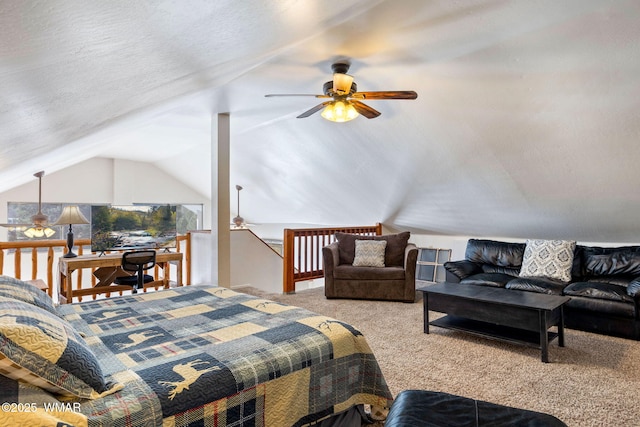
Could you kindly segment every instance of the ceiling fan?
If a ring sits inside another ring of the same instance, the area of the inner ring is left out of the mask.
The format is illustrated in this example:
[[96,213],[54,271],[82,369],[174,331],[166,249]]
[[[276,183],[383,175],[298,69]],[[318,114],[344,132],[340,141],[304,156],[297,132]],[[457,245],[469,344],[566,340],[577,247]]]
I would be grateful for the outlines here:
[[358,92],[353,76],[347,74],[350,64],[346,62],[337,62],[332,65],[333,75],[333,80],[326,82],[323,86],[324,95],[304,94],[269,94],[264,96],[268,97],[289,96],[312,96],[320,99],[331,99],[321,103],[299,115],[297,118],[306,118],[323,109],[321,114],[323,118],[337,122],[343,122],[351,120],[361,115],[369,119],[377,117],[382,113],[360,101],[365,100],[412,99],[417,99],[417,93],[413,91],[386,91]]
[[56,232],[48,226],[48,216],[42,213],[42,176],[44,176],[44,171],[40,171],[33,175],[38,178],[39,183],[38,186],[38,212],[31,217],[31,223],[25,224],[14,224],[10,223],[0,224],[1,226],[18,231],[23,231],[27,237],[32,238],[50,237]]
[[245,229],[249,227],[255,225],[250,223],[245,222],[244,218],[240,216],[240,191],[244,188],[237,184],[235,187],[237,191],[237,216],[233,218],[231,224],[234,229]]

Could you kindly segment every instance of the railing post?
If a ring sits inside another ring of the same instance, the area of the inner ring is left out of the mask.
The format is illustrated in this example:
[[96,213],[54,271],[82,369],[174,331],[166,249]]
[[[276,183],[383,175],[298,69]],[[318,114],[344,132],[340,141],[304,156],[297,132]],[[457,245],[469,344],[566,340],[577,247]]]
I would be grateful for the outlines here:
[[49,296],[53,297],[53,285],[54,287],[53,273],[54,251],[52,246],[49,246],[47,253],[47,278],[48,292]]
[[32,249],[31,257],[32,263],[32,271],[31,280],[36,280],[37,278],[37,270],[38,264],[37,255],[38,257],[37,248],[35,247],[33,248]]
[[294,231],[290,229],[284,229],[283,254],[283,293],[295,293],[294,270]]
[[192,238],[191,232],[187,232],[186,237],[185,263],[186,267],[186,283],[182,283],[188,285],[191,283],[191,252],[192,248],[191,243],[191,236]]
[[14,258],[14,274],[16,279],[21,279],[21,251],[20,247],[15,249]]

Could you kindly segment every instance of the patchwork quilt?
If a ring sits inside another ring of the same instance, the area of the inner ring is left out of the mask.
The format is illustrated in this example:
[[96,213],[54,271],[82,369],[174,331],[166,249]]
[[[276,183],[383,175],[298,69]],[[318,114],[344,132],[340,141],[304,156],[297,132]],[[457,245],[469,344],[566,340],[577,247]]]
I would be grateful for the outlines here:
[[360,403],[384,407],[390,406],[392,397],[376,360],[362,334],[350,325],[306,310],[232,291],[226,288],[189,286],[161,291],[60,306],[57,312],[84,340],[99,362],[106,380],[123,386],[119,391],[93,399],[62,397],[29,384],[0,376],[0,402],[13,404],[3,408],[0,417],[19,425],[98,426],[300,426],[324,419]]

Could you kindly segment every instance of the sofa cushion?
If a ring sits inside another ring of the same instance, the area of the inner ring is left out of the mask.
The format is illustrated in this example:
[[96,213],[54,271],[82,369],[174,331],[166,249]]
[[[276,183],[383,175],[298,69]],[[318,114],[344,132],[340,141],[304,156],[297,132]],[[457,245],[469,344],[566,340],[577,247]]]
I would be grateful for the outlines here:
[[573,282],[564,289],[564,294],[568,296],[579,296],[605,300],[625,302],[633,304],[634,301],[632,297],[627,294],[627,289],[625,286],[621,286],[609,283],[591,282]]
[[460,283],[463,284],[485,286],[498,287],[505,288],[506,283],[515,278],[510,275],[498,273],[479,273],[467,277],[461,280]]
[[504,267],[486,264],[482,265],[482,267],[483,273],[498,273],[510,275],[516,277],[518,277],[520,269],[518,268],[514,268]]
[[622,275],[607,275],[605,276],[596,276],[584,278],[583,280],[576,280],[579,281],[588,282],[611,283],[609,284],[625,287],[633,280],[633,277]]
[[[616,301],[589,297],[571,296],[571,299],[565,304],[568,308],[582,311],[591,312],[596,316],[600,317],[605,316],[612,316],[635,319],[635,305],[627,302]],[[568,319],[571,315],[567,314]]]
[[512,243],[478,239],[469,239],[467,245],[465,253],[465,259],[474,262],[481,264],[488,264],[505,267],[519,267],[522,263],[525,244],[519,243]]
[[353,266],[364,267],[385,267],[385,250],[387,242],[383,240],[355,240],[355,255],[353,263]]
[[506,284],[505,288],[513,290],[517,290],[549,294],[561,295],[568,283],[553,279],[533,277],[523,277],[521,278],[516,278],[510,281]]
[[346,264],[342,264],[335,267],[334,274],[334,279],[345,280],[405,280],[405,273],[403,267],[387,267],[383,268],[373,267],[358,267]]
[[575,241],[552,240],[536,240],[527,240],[522,265],[520,272],[520,277],[543,277],[551,279],[555,279],[567,282],[571,281],[571,274],[576,243]]
[[338,242],[340,264],[353,264],[355,256],[355,240],[385,240],[387,243],[385,254],[385,267],[395,266],[404,267],[405,250],[410,236],[410,232],[402,232],[397,234],[393,234],[378,236],[368,236],[345,233],[337,232],[335,235]]
[[628,275],[634,277],[640,276],[640,247],[632,246],[628,247],[607,248],[595,247],[584,247],[582,256],[583,260],[583,270],[582,274],[585,276],[622,275]]

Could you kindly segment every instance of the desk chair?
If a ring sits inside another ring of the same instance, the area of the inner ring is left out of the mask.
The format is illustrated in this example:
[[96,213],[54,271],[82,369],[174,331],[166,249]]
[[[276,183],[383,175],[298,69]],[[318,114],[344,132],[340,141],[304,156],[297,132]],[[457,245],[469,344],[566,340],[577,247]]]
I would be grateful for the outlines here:
[[148,283],[154,281],[154,278],[150,275],[144,274],[144,271],[153,267],[156,262],[156,250],[142,250],[138,251],[124,252],[122,258],[122,269],[131,272],[136,272],[136,274],[131,276],[117,278],[114,283],[124,285],[132,286],[132,293],[137,293],[137,289],[144,289],[144,283]]

